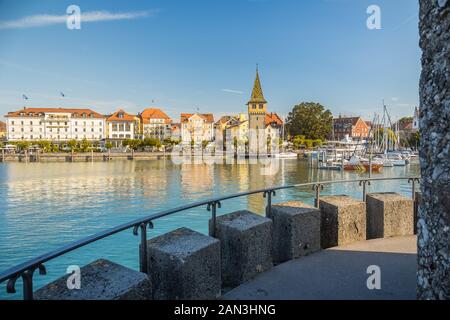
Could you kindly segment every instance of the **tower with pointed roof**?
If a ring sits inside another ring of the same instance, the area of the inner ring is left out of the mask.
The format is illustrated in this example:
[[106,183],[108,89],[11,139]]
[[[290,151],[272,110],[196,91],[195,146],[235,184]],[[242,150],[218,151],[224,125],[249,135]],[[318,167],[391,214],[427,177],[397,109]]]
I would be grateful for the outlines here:
[[267,102],[264,97],[259,77],[258,66],[256,72],[256,76],[250,100],[247,104],[248,108],[249,130],[249,153],[254,154],[262,153],[258,146],[263,146],[266,144],[266,140],[264,132],[265,126],[265,117],[267,109]]

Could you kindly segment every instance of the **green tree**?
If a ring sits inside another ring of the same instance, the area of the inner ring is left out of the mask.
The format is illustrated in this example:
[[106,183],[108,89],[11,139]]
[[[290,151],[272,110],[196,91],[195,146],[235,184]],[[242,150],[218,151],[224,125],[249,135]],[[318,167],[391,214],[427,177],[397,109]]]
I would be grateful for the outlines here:
[[79,147],[81,151],[82,152],[86,152],[90,150],[88,149],[90,149],[92,145],[91,142],[86,139],[83,139],[79,145]]
[[309,139],[318,139],[325,140],[332,130],[332,114],[328,109],[326,110],[321,104],[312,102],[303,102],[293,107],[287,118],[286,125],[288,133],[293,136],[302,135]]
[[[380,128],[374,131],[374,138],[377,143],[379,144],[383,141],[384,137],[384,128]],[[394,142],[397,138],[395,134],[392,130],[388,128],[386,132],[387,132],[388,139],[390,143]]]
[[31,146],[31,142],[27,141],[20,141],[16,143],[17,148],[22,151],[26,150]]
[[109,150],[113,148],[113,144],[109,141],[107,141],[105,145],[105,148]]
[[417,149],[419,147],[420,141],[420,132],[418,131],[412,132],[408,139],[409,146],[412,148]]
[[71,140],[69,141],[68,141],[67,145],[70,149],[72,151],[77,151],[78,149],[78,142],[75,140]]
[[40,140],[36,142],[36,145],[44,152],[51,152],[52,150],[52,146],[50,142],[46,140]]

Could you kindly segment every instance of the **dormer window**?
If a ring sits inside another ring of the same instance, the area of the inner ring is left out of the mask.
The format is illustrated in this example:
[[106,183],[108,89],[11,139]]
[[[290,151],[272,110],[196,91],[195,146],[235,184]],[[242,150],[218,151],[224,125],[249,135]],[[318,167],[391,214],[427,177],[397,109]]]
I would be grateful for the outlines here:
[[22,112],[21,111],[20,116],[24,116],[26,114]]
[[118,118],[122,119],[124,116],[124,114],[123,113],[119,113],[118,116]]
[[82,117],[85,118],[86,118],[86,113],[82,113]]

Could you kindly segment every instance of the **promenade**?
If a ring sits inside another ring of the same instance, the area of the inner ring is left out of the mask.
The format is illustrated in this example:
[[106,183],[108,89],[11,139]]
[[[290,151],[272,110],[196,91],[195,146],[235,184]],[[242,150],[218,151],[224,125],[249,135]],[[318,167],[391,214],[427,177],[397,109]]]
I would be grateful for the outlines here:
[[[315,299],[328,300],[337,299],[364,300],[368,299],[387,300],[416,300],[417,245],[415,236],[405,236],[392,238],[369,240],[332,248],[281,264],[223,295],[222,299],[229,300],[276,300]],[[376,265],[380,267],[381,275],[381,290],[369,290],[366,285],[369,275],[366,268],[371,265]]]

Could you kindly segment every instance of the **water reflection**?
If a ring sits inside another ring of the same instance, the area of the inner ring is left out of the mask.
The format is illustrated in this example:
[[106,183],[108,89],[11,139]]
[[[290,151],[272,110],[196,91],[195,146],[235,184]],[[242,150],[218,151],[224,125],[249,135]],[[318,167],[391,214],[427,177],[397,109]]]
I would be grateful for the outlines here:
[[[187,164],[175,165],[169,160],[147,161],[114,161],[107,163],[0,163],[0,255],[0,271],[69,242],[133,219],[202,199],[272,186],[338,179],[354,179],[358,177],[367,177],[367,173],[329,171],[310,168],[308,161],[280,160],[278,172],[273,176],[261,175],[261,165],[252,165],[247,162],[240,164]],[[137,253],[138,239],[129,232],[125,232],[104,240],[48,263],[49,276],[35,278],[37,287],[63,274],[67,265],[74,264],[84,265],[101,256],[137,269]],[[206,234],[209,214],[204,208],[197,208],[156,221],[150,236],[155,236],[183,225]],[[246,209],[262,214],[265,210],[265,202],[261,194],[223,201],[219,214]],[[313,204],[313,191],[309,188],[298,188],[279,191],[273,201],[298,200]],[[396,190],[409,196],[410,188],[406,181],[375,182],[368,191]],[[356,183],[325,187],[324,194],[336,194],[345,193],[361,198],[361,190]],[[374,176],[402,176],[419,174],[418,163],[405,167],[386,168],[382,173]],[[0,298],[7,298],[3,283],[0,287]]]

